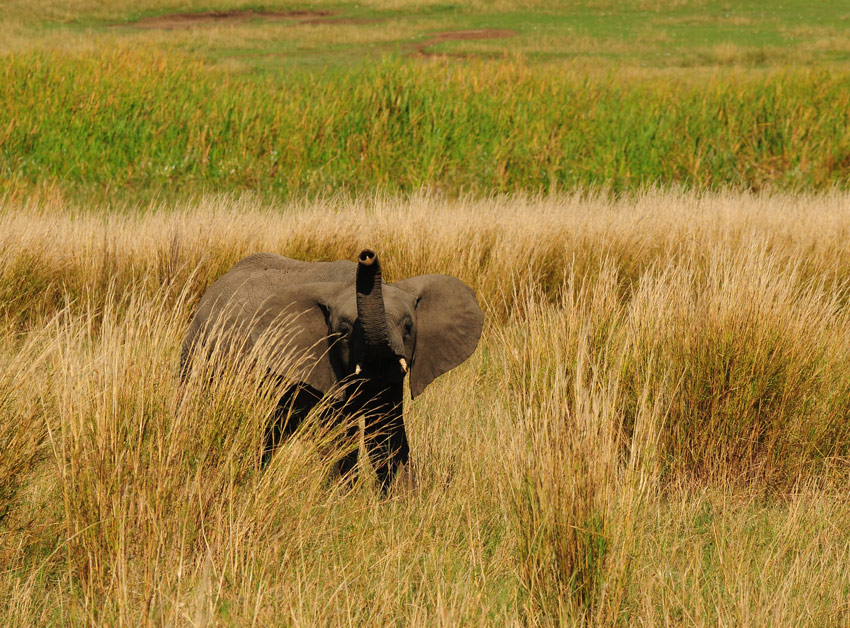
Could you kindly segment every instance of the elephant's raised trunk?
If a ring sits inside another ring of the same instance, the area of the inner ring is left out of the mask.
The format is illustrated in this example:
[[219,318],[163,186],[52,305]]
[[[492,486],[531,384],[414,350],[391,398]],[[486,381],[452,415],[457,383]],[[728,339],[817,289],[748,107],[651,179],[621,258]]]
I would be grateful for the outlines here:
[[367,355],[370,360],[376,360],[385,355],[389,350],[389,334],[381,287],[382,279],[380,264],[375,253],[369,249],[365,249],[359,254],[356,278],[356,296],[357,314],[363,334]]

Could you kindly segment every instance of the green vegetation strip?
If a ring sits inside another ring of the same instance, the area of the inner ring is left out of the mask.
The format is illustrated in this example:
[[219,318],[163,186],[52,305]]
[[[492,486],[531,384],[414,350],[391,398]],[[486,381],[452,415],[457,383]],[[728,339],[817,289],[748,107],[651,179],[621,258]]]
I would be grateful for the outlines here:
[[766,76],[723,75],[703,82],[662,79],[591,78],[507,61],[427,63],[389,61],[355,70],[297,71],[273,78],[234,76],[187,59],[147,50],[128,49],[102,54],[39,53],[2,58],[0,74],[0,186],[7,193],[46,185],[87,192],[158,193],[251,189],[284,196],[342,191],[407,191],[433,186],[448,192],[547,191],[597,186],[623,191],[656,184],[705,189],[717,188],[814,190],[850,184],[850,76],[824,72],[796,72]]

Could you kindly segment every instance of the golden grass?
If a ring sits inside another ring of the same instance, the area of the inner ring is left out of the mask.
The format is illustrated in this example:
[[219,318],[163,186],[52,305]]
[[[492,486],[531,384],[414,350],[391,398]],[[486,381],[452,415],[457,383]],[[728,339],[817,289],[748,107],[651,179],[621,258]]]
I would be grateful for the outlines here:
[[[267,205],[249,196],[201,198],[184,204],[93,211],[50,198],[3,202],[0,211],[0,338],[0,449],[0,516],[0,611],[6,625],[556,625],[840,625],[849,611],[850,510],[846,489],[850,435],[850,326],[847,293],[850,194],[794,196],[648,192],[622,199],[584,195],[451,201],[428,195]],[[194,303],[206,286],[245,253],[267,249],[303,259],[350,258],[366,244],[379,250],[389,280],[426,272],[453,273],[475,287],[488,318],[481,345],[473,357],[407,406],[415,485],[383,499],[368,481],[349,489],[329,481],[321,458],[328,436],[314,425],[285,445],[263,473],[258,464],[263,425],[280,389],[249,370],[222,360],[223,371],[198,372],[181,388],[176,377],[180,342]]]
[[386,55],[395,51],[394,43],[419,39],[426,31],[452,27],[450,22],[443,20],[430,20],[414,24],[389,20],[373,24],[320,23],[302,24],[285,21],[264,23],[260,29],[253,23],[242,23],[213,25],[192,29],[160,30],[136,30],[131,27],[115,29],[124,38],[143,45],[175,46],[184,50],[206,49],[217,50],[247,49],[254,54],[280,54],[281,50],[288,48],[295,50],[325,50],[337,46],[374,44]]

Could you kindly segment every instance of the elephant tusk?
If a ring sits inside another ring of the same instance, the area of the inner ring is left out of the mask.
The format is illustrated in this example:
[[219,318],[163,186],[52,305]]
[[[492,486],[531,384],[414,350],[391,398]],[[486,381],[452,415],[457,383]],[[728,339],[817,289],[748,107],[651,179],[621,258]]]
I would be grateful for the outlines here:
[[355,368],[355,372],[354,373],[355,375],[359,375],[362,370],[361,366],[358,363]]
[[407,362],[404,358],[400,358],[399,362],[403,373],[407,373],[408,371],[408,366]]

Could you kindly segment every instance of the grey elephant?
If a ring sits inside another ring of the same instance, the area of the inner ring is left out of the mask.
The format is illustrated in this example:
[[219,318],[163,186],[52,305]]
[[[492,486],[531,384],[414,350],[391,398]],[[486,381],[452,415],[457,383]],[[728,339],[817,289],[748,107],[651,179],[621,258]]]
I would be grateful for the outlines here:
[[[335,395],[329,404],[337,417],[365,416],[365,444],[382,490],[387,491],[399,468],[408,462],[409,448],[403,420],[403,380],[408,372],[411,398],[415,398],[437,377],[465,361],[475,350],[482,330],[483,316],[472,289],[456,278],[444,275],[422,275],[388,284],[383,281],[380,263],[373,250],[362,250],[357,261],[304,262],[265,252],[245,257],[208,289],[201,299],[184,340],[180,371],[185,373],[191,358],[199,356],[198,347],[210,345],[211,334],[240,343],[242,350],[266,355],[269,374],[283,376],[283,361],[274,359],[275,354],[294,350],[302,356],[293,379],[291,359],[288,365],[288,381],[295,381],[281,398],[276,415],[265,432],[266,460],[281,439],[293,433],[305,415],[326,395]],[[336,465],[340,473],[351,478],[356,471],[357,448],[353,445]],[[348,420],[347,435],[355,443],[358,433],[356,421]],[[284,326],[286,334],[275,336],[267,331],[276,324]]]

